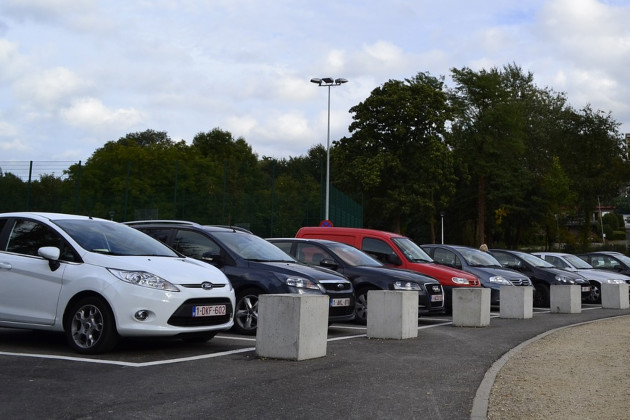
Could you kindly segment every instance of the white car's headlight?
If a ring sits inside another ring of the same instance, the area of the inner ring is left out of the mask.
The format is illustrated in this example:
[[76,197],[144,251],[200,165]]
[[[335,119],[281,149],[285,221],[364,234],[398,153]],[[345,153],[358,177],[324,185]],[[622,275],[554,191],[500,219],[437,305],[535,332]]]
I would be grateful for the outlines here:
[[143,271],[131,271],[108,268],[111,273],[119,279],[128,283],[140,286],[166,291],[179,292],[180,290],[175,285],[160,277],[151,273]]

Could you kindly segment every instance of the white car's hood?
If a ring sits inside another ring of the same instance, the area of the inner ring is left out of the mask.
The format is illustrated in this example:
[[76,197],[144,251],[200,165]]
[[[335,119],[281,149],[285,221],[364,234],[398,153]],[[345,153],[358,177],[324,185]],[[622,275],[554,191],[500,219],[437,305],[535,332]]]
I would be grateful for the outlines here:
[[158,276],[174,284],[200,284],[204,282],[211,282],[215,284],[228,284],[229,281],[223,273],[215,267],[190,258],[151,256],[117,256],[102,254],[91,252],[87,252],[82,256],[86,264],[90,264],[107,268],[132,271],[144,271]]

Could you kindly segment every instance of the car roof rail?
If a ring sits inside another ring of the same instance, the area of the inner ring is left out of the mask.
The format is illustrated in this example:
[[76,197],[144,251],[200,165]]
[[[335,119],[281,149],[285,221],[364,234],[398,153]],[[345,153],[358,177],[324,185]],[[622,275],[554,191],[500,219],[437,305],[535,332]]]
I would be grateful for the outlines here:
[[130,225],[152,224],[157,223],[164,224],[183,225],[187,225],[191,226],[198,225],[197,223],[189,221],[177,220],[141,220],[139,221],[132,221],[124,222],[125,224]]
[[231,225],[203,225],[206,227],[215,227],[227,229],[231,229],[235,231],[239,231],[241,232],[253,234],[254,233],[245,228],[237,226]]

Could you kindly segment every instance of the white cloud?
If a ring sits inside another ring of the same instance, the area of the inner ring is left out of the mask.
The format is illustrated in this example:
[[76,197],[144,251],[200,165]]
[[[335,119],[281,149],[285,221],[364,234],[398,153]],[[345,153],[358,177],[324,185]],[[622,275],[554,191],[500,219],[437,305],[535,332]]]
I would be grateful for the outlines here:
[[61,67],[46,70],[39,74],[28,75],[17,81],[14,88],[17,95],[21,97],[24,102],[32,102],[48,109],[56,107],[63,103],[69,98],[86,91],[90,84],[83,80],[69,69]]
[[75,101],[71,106],[61,111],[61,115],[65,122],[72,126],[81,128],[90,131],[100,131],[106,128],[118,130],[134,127],[142,121],[143,117],[141,112],[133,108],[120,108],[112,110],[108,108],[99,100],[95,98],[84,98]]
[[[243,137],[259,155],[282,157],[304,154],[311,146],[326,141],[326,91],[308,82],[313,77],[345,77],[350,83],[331,89],[331,141],[346,135],[351,119],[348,109],[368,98],[371,91],[391,79],[405,79],[422,72],[449,77],[451,68],[471,67],[476,70],[514,63],[533,73],[537,84],[565,92],[576,108],[589,104],[612,114],[630,130],[630,110],[626,103],[630,93],[630,3],[617,0],[488,0],[484,2],[417,0],[311,3],[304,0],[261,2],[250,0],[193,1],[0,0],[0,113],[14,134],[0,136],[1,141],[14,146],[3,150],[4,158],[36,159],[40,156],[77,156],[84,161],[100,144],[146,128],[167,131],[172,138],[190,140],[194,135],[217,127]],[[18,145],[29,145],[31,151],[19,153]]]

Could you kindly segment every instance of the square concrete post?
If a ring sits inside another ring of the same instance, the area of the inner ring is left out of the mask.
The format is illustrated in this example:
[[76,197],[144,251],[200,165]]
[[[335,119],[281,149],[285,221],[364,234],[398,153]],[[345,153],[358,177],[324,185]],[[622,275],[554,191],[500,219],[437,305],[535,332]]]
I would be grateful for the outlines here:
[[602,308],[619,309],[627,309],[630,307],[629,290],[629,286],[626,282],[621,284],[602,284],[601,291]]
[[302,360],[326,356],[328,323],[329,299],[328,295],[260,294],[258,304],[258,323],[256,335],[256,354],[261,357],[294,360]]
[[551,285],[550,290],[550,313],[563,313],[572,314],[581,313],[581,285]]
[[453,326],[462,327],[484,327],[490,325],[491,291],[489,288],[478,287],[458,287],[452,289],[452,296]]
[[525,319],[529,319],[533,317],[533,292],[534,290],[532,286],[515,286],[513,287],[505,286],[500,289],[500,318]]
[[368,290],[367,331],[368,338],[401,339],[414,338],[418,336],[418,311],[419,297],[417,292],[411,291],[381,290]]

